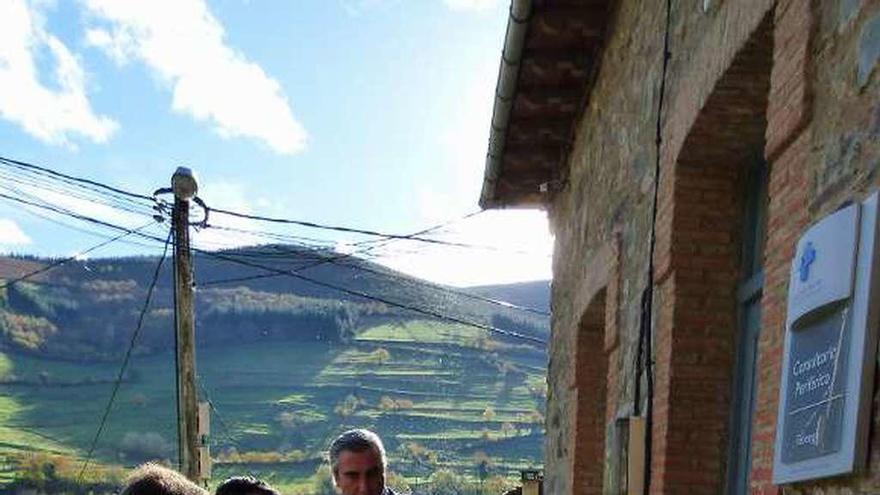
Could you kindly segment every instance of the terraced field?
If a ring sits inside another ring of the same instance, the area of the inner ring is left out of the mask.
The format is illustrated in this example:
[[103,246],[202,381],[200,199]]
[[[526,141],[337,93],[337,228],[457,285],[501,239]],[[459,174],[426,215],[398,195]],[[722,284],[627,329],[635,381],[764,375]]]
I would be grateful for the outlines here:
[[[499,344],[486,347],[487,338],[475,329],[418,319],[398,325],[388,324],[362,329],[349,345],[333,345],[322,342],[270,342],[198,349],[197,355],[202,394],[213,402],[211,447],[216,460],[215,480],[233,473],[251,473],[265,477],[292,493],[306,492],[330,438],[349,427],[370,427],[385,438],[393,469],[414,484],[427,478],[434,470],[446,467],[468,476],[476,476],[479,459],[489,458],[490,472],[506,475],[541,462],[544,354],[534,348]],[[81,456],[87,451],[110,393],[119,363],[79,364],[13,354],[0,355],[0,457],[34,449]],[[173,355],[160,354],[133,360],[96,451],[101,464],[131,464],[158,455],[174,460],[176,452]],[[0,476],[10,477],[9,467],[0,462]]]

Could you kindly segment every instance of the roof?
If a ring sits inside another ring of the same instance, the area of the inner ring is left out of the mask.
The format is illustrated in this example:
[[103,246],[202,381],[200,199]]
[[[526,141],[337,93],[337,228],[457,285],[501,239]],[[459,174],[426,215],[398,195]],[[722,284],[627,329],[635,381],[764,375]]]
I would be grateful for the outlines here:
[[512,0],[498,80],[480,205],[484,208],[525,207],[539,207],[547,201],[547,194],[560,184],[562,172],[573,139],[575,123],[585,105],[609,17],[612,0]]

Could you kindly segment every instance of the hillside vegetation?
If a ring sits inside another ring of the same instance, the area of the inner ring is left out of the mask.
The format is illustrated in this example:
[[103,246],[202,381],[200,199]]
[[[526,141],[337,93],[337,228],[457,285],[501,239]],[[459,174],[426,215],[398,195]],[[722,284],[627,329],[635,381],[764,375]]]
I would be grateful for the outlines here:
[[[541,455],[546,354],[542,346],[321,287],[285,275],[217,284],[209,281],[251,277],[265,272],[197,256],[197,363],[202,399],[213,402],[211,446],[216,480],[231,474],[255,473],[297,493],[312,493],[327,444],[334,435],[350,427],[371,427],[384,436],[399,483],[420,486],[445,475],[474,480],[485,475],[510,475],[518,469],[540,464]],[[20,480],[33,451],[81,460],[89,448],[128,343],[157,260],[150,257],[71,262],[29,282],[12,285],[0,294],[0,452],[6,471],[0,474],[0,483]],[[95,455],[99,466],[132,465],[146,459],[176,459],[175,401],[171,272],[167,265],[162,271],[150,311]],[[302,275],[394,302],[547,339],[547,318],[472,299],[360,260],[348,259],[346,265],[326,264],[301,271]],[[230,256],[260,256],[260,263],[289,271],[315,262],[314,256],[282,245],[226,252]],[[522,297],[516,303],[546,309],[547,282],[526,289],[513,286],[478,288],[482,296],[503,299],[503,294],[542,294],[546,299]],[[6,278],[33,268],[47,260],[1,260]]]

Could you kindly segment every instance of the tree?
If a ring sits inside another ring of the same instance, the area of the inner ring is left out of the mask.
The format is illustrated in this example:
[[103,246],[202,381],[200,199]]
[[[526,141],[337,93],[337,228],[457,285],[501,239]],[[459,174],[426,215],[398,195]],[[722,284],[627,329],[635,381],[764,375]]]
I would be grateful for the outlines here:
[[482,484],[482,491],[481,495],[496,495],[505,493],[516,485],[508,479],[501,476],[496,475],[491,477]]
[[350,394],[334,408],[334,412],[343,417],[347,417],[353,415],[357,409],[360,404],[360,400],[355,396]]
[[279,413],[276,417],[276,421],[280,424],[282,428],[289,430],[294,429],[297,424],[297,418],[294,412],[288,411],[284,411]]
[[384,348],[379,348],[367,355],[367,361],[371,363],[380,364],[384,364],[390,360],[391,356],[390,352]]
[[494,466],[494,460],[486,452],[482,451],[478,451],[473,454],[473,459],[474,463],[478,466],[484,463],[488,467]]
[[136,407],[144,407],[147,403],[147,397],[142,393],[135,393],[130,399],[131,404]]
[[395,400],[388,396],[382,396],[379,402],[379,406],[380,410],[385,411],[389,411],[397,409],[397,404]]
[[488,442],[492,440],[490,432],[487,428],[484,428],[481,433],[481,439],[484,441]]
[[313,495],[337,495],[337,493],[330,468],[330,466],[326,464],[322,464],[318,468],[313,476]]
[[495,416],[495,412],[492,406],[487,406],[484,411],[483,410],[482,416],[485,421],[490,422],[494,420]]
[[119,451],[127,458],[136,462],[140,462],[148,460],[161,459],[166,459],[173,450],[173,445],[157,432],[127,432],[123,437],[119,446]]
[[428,495],[463,495],[466,491],[466,485],[463,479],[448,469],[441,469],[433,472],[428,481],[428,485],[425,493]]
[[386,484],[393,490],[398,494],[409,493],[411,492],[411,488],[405,478],[393,471],[388,470],[386,477]]
[[509,437],[513,435],[516,429],[514,425],[512,423],[508,422],[504,422],[501,426],[501,430],[502,434],[506,437]]

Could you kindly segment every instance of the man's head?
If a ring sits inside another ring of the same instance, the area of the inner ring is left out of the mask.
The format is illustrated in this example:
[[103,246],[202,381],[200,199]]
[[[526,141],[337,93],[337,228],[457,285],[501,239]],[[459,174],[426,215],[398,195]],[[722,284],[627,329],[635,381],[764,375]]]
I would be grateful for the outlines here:
[[147,463],[136,468],[126,479],[126,486],[120,495],[208,495],[208,493],[179,473],[173,470],[154,463]]
[[244,476],[242,477],[233,477],[226,480],[217,487],[215,491],[215,495],[281,495],[266,483],[251,476]]
[[386,452],[380,438],[374,433],[368,430],[357,429],[344,432],[331,443],[329,453],[334,482],[343,495],[381,495],[385,489]]

